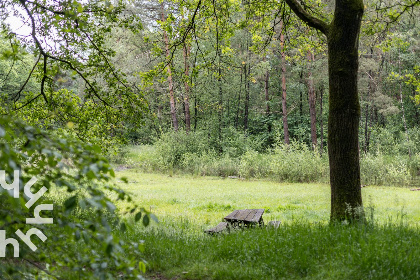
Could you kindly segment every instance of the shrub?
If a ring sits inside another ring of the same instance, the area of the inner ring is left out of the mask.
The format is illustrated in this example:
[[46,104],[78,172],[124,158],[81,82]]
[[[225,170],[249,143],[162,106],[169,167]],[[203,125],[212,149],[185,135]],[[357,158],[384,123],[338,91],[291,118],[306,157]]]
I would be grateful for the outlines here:
[[274,177],[275,178],[280,181],[297,182],[311,182],[328,181],[328,163],[326,157],[322,157],[318,152],[312,152],[306,144],[297,142],[293,142],[289,145],[280,145],[275,148],[272,154],[270,162],[271,172]]
[[245,153],[241,158],[239,166],[239,176],[246,178],[260,178],[267,177],[270,172],[270,166],[269,161],[271,156],[267,154],[262,154],[252,150]]
[[207,137],[204,132],[191,132],[187,134],[181,131],[179,132],[170,132],[162,135],[162,136],[155,144],[156,150],[156,154],[159,159],[165,168],[181,167],[183,161],[186,154],[194,154],[198,156],[209,152],[209,141]]
[[406,156],[386,156],[381,153],[377,153],[376,155],[368,153],[361,156],[361,178],[362,184],[387,185],[408,185],[411,179],[410,172],[408,157]]

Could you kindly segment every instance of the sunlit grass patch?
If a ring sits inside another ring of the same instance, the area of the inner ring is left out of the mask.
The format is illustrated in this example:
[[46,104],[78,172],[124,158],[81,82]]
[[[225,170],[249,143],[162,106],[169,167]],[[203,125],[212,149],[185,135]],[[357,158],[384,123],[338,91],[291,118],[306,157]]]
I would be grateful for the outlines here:
[[[154,223],[148,228],[132,223],[127,232],[120,234],[126,240],[145,240],[146,248],[144,258],[149,261],[149,274],[158,273],[168,278],[193,279],[390,279],[420,279],[420,249],[418,245],[420,238],[420,192],[412,192],[406,188],[371,186],[362,189],[368,224],[351,226],[341,225],[329,226],[330,196],[329,186],[325,184],[291,184],[260,180],[244,180],[207,177],[149,174],[130,169],[117,173],[117,177],[125,176],[131,183],[119,185],[132,194],[136,202],[157,214],[160,224]],[[206,235],[203,231],[216,225],[234,209],[262,208],[266,210],[263,216],[265,221],[278,220],[283,222],[278,230],[259,229],[241,230],[215,236]],[[133,217],[127,216],[131,222]]]

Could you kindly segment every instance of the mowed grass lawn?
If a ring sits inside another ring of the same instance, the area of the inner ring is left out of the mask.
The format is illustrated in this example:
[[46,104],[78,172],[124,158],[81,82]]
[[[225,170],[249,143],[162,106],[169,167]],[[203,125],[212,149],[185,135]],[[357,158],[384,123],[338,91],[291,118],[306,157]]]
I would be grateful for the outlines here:
[[[362,189],[369,224],[365,225],[329,225],[330,195],[329,185],[320,184],[291,184],[260,180],[248,181],[210,177],[174,176],[142,173],[132,169],[116,173],[118,177],[126,177],[129,183],[119,185],[132,194],[138,204],[152,211],[161,222],[146,228],[137,224],[129,228],[123,237],[132,240],[145,240],[146,248],[144,257],[149,263],[149,277],[159,276],[164,279],[354,279],[420,279],[420,192],[411,191],[406,188],[371,186]],[[279,220],[283,223],[278,230],[255,229],[214,236],[204,235],[203,230],[214,226],[234,209],[265,208],[264,221]]]

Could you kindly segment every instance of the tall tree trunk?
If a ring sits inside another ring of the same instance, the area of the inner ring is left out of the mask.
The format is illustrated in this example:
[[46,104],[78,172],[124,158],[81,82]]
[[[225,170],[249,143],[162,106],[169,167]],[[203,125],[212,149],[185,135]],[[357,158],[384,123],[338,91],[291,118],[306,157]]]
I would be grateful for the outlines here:
[[315,150],[317,146],[316,122],[316,100],[314,84],[312,72],[312,63],[314,60],[314,54],[310,51],[309,50],[307,55],[308,61],[308,78],[307,82],[308,86],[308,92],[309,108],[310,112],[311,128],[311,136],[312,146],[313,150]]
[[244,67],[241,67],[241,75],[239,89],[237,105],[237,109],[235,119],[235,128],[238,129],[239,122],[239,118],[241,103],[242,83],[243,85],[243,75]]
[[370,69],[369,74],[368,90],[367,92],[365,110],[365,125],[364,129],[365,135],[365,140],[364,151],[366,154],[369,150],[370,142],[370,129],[371,119],[370,112],[371,110],[369,105],[372,101],[372,96],[374,92],[373,73]]
[[[402,83],[403,82],[399,81],[399,96],[401,107],[402,112],[402,116],[403,124],[405,132],[407,144],[409,144],[409,136],[406,122],[404,104],[402,90]],[[398,61],[399,75],[401,78],[401,63],[400,52],[399,50]],[[412,155],[410,147],[408,145],[408,150],[410,160]]]
[[328,44],[329,76],[330,93],[329,100],[328,145],[330,169],[331,197],[331,220],[359,219],[363,217],[360,177],[358,131],[359,133],[360,108],[357,85],[358,63],[358,52],[360,28],[364,5],[362,0],[336,0],[336,4],[334,18],[329,27],[327,38]]
[[183,47],[184,62],[185,76],[184,84],[185,90],[184,99],[185,113],[185,117],[186,133],[188,134],[191,128],[190,106],[189,101],[190,91],[190,87],[188,82],[189,78],[189,64],[190,46],[185,43]]
[[364,6],[363,0],[336,0],[333,21],[329,24],[311,14],[301,6],[298,0],[285,0],[288,5],[298,17],[309,25],[323,32],[327,36],[328,49],[329,97],[328,144],[330,171],[331,197],[331,221],[335,221],[364,219],[361,193],[358,137],[360,116],[360,106],[357,86],[359,35]]
[[219,121],[218,128],[219,150],[219,152],[221,155],[223,151],[222,142],[222,136],[223,116],[223,96],[222,85],[221,66],[220,59],[221,59],[220,55],[221,55],[219,51],[218,73],[218,77],[219,95],[219,102],[218,106],[219,114],[218,119],[219,117],[218,123]]
[[[167,67],[168,79],[169,86],[170,102],[170,108],[172,123],[175,131],[178,131],[178,123],[176,115],[176,111],[173,84],[171,66],[170,58],[169,41],[167,33],[165,29],[164,28],[163,33],[165,46],[167,63],[168,63]],[[161,8],[161,18],[162,22],[165,22],[166,20],[164,12],[164,7],[162,1]]]
[[[299,93],[300,94],[299,99],[299,123],[302,124],[303,124],[303,92],[302,87]],[[302,85],[304,84],[303,77],[303,70],[301,70],[300,73],[299,78],[300,76],[300,84]]]
[[198,110],[199,102],[198,97],[196,92],[194,95],[194,130],[195,132],[197,128],[198,116]]
[[285,60],[284,43],[283,21],[281,21],[280,24],[281,33],[280,36],[280,41],[281,61],[282,83],[282,110],[283,120],[284,140],[285,144],[289,145],[290,143],[289,131],[288,127],[287,112],[287,104],[286,77],[286,64]]
[[320,118],[319,116],[320,124],[320,152],[322,155],[324,147],[324,145],[323,147],[324,137],[324,131],[323,114],[323,102],[324,86],[322,83],[320,87],[319,86],[320,98]]
[[[270,108],[270,104],[269,85],[269,70],[267,70],[265,75],[264,84],[266,108],[267,127],[269,135],[271,135],[272,130],[271,117],[270,119],[271,113]],[[268,137],[270,137],[269,143],[270,141],[270,146],[271,144],[271,136]],[[264,56],[264,60],[265,62],[265,58]]]
[[250,72],[249,53],[249,45],[248,38],[247,36],[246,47],[247,57],[246,62],[244,66],[245,74],[245,97],[244,116],[244,130],[247,131],[248,129],[249,108],[250,96]]

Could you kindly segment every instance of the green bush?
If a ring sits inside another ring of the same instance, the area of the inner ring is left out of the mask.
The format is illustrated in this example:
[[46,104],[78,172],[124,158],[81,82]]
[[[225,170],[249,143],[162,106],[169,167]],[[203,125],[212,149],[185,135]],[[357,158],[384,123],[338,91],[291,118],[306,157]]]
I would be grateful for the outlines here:
[[239,176],[246,178],[260,178],[267,177],[270,172],[270,165],[269,163],[271,156],[267,154],[262,154],[255,151],[250,150],[244,154],[241,158],[239,168]]
[[[410,184],[412,177],[410,174],[410,164],[408,156],[386,156],[381,153],[373,154],[370,153],[362,155],[361,160],[361,178],[362,184],[385,185],[400,185],[402,186]],[[412,164],[415,166],[415,163]]]
[[191,132],[188,134],[182,131],[178,132],[170,132],[162,135],[162,136],[155,144],[156,151],[156,155],[164,166],[168,168],[181,167],[183,161],[186,154],[194,154],[199,156],[209,152],[209,142],[208,138],[204,132]]
[[[134,146],[130,148],[125,161],[119,161],[148,172],[179,172],[202,176],[240,176],[244,178],[267,178],[284,182],[329,182],[329,167],[327,154],[321,155],[318,151],[314,151],[305,143],[293,141],[288,145],[280,143],[270,150],[265,152],[259,151],[257,138],[247,137],[242,133],[228,127],[226,136],[223,140],[223,151],[221,155],[216,146],[205,132],[191,132],[187,134],[182,131],[177,133],[171,132],[163,135],[161,139],[153,145]],[[407,186],[413,184],[420,174],[420,152],[414,143],[420,136],[420,130],[414,129],[410,131],[410,142],[405,141],[405,134],[384,129],[378,129],[372,132],[371,147],[370,151],[366,154],[361,153],[361,178],[362,184]],[[411,159],[408,154],[408,146],[412,154]]]
[[298,182],[324,182],[328,180],[328,162],[327,157],[323,157],[317,152],[311,151],[307,145],[303,143],[293,142],[289,145],[285,145],[283,144],[278,146],[274,149],[270,163],[272,175],[279,181]]
[[407,134],[402,131],[391,131],[390,129],[382,128],[377,128],[372,131],[370,139],[370,147],[369,151],[374,154],[381,153],[385,155],[408,155],[409,151],[413,154],[420,153],[420,145],[417,144],[420,143],[420,128],[413,128],[408,130]]

